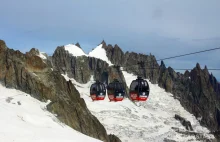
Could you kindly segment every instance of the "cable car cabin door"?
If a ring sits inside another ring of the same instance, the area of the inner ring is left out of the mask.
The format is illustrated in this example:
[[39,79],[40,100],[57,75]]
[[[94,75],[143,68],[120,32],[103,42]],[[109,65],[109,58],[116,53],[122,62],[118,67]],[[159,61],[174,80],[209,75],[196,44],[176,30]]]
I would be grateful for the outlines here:
[[93,101],[98,100],[104,100],[106,95],[106,90],[104,84],[100,83],[96,84],[96,83],[92,85],[90,89],[90,95]]

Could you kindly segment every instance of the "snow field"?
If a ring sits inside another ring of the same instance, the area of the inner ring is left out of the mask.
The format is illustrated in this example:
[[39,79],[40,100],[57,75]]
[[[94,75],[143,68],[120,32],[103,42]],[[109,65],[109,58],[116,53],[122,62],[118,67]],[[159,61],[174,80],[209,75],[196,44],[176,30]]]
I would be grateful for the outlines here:
[[80,142],[101,142],[93,138],[87,136],[79,132],[74,130],[68,126],[62,123],[52,114],[46,110],[46,105],[50,102],[48,101],[47,103],[41,102],[33,98],[29,95],[23,92],[19,91],[15,89],[10,89],[6,88],[0,84],[0,125],[1,126],[0,133],[0,142],[71,142],[75,141]]

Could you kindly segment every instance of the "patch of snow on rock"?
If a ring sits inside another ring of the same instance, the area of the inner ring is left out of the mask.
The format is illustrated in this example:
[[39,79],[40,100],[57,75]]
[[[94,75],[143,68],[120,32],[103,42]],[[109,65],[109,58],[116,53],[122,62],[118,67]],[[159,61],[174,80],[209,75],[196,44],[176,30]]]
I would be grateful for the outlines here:
[[39,55],[39,57],[45,60],[48,58],[44,55],[45,53],[44,52],[40,52]]

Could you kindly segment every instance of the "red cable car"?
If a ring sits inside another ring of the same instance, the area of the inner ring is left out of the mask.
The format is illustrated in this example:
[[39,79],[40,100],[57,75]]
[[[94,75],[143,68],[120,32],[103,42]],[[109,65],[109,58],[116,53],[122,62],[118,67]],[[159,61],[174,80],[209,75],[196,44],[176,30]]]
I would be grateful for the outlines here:
[[95,82],[97,83],[92,84],[90,88],[90,95],[93,101],[98,100],[104,100],[106,95],[106,89],[104,84],[98,81]]
[[107,93],[110,101],[116,101],[114,102],[121,101],[124,99],[125,94],[125,90],[122,83],[121,84],[118,80],[114,80],[113,82],[108,85],[107,89]]
[[135,80],[133,80],[130,86],[130,92],[129,90],[130,97],[132,100],[133,101],[146,101],[148,99],[150,90],[148,82],[140,77],[139,77]]

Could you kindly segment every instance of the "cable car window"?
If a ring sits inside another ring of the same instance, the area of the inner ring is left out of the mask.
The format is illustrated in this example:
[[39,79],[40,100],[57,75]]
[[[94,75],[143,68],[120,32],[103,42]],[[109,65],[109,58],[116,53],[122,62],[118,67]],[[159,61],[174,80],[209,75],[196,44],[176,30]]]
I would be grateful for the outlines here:
[[94,92],[98,91],[97,90],[97,85],[95,84],[94,83],[91,87],[91,91]]
[[100,84],[100,90],[103,91],[105,90],[105,88],[103,84]]
[[102,85],[100,83],[98,86],[98,91],[102,91]]
[[133,91],[138,91],[138,82],[137,81],[133,81],[130,87],[130,90]]
[[147,81],[143,81],[145,82],[145,86],[149,86],[148,85]]
[[102,86],[102,91],[105,91],[105,87],[103,83],[101,86]]
[[122,83],[121,86],[122,90],[124,90],[124,87]]
[[149,87],[146,81],[142,81],[140,91],[145,92],[149,91]]
[[96,86],[97,92],[100,91],[100,84],[99,84]]
[[123,90],[123,85],[120,83],[116,83],[115,86],[116,84],[115,88],[117,88],[114,90],[119,90],[117,91]]
[[121,90],[124,90],[123,84],[121,82],[120,85]]
[[105,90],[102,84],[100,84],[101,90],[104,91]]

